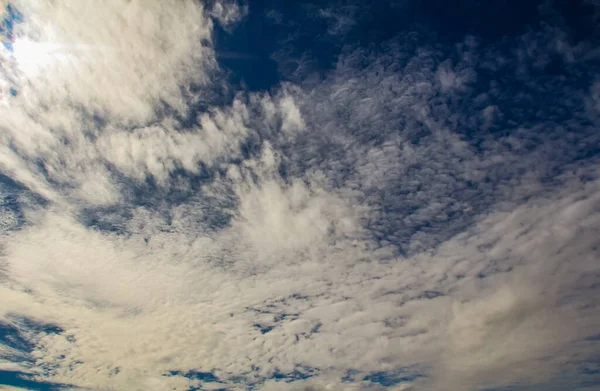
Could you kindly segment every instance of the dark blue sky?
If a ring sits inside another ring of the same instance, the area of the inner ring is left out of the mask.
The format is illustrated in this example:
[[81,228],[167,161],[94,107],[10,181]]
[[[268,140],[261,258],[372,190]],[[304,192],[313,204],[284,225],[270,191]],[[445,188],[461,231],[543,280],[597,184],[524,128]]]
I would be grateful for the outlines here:
[[421,42],[449,47],[461,42],[468,36],[475,38],[480,46],[505,46],[504,50],[509,51],[516,38],[525,33],[537,31],[547,25],[563,30],[570,44],[574,46],[585,40],[592,45],[600,43],[596,17],[593,11],[593,3],[580,0],[528,1],[507,1],[501,0],[479,1],[472,0],[456,1],[431,0],[419,1],[398,0],[374,2],[366,1],[248,1],[248,15],[233,30],[227,31],[217,27],[215,33],[215,45],[220,56],[220,64],[231,72],[231,80],[237,83],[244,82],[248,90],[268,90],[282,81],[302,81],[307,78],[320,78],[335,66],[340,52],[347,47],[376,47],[405,33],[421,32]]

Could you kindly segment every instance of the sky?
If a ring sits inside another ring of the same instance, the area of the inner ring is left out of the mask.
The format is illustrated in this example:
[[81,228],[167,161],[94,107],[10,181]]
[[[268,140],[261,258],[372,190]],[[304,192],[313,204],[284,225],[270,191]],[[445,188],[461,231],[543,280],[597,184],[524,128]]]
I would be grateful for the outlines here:
[[0,0],[0,390],[171,391],[227,390],[280,391],[592,391],[600,390],[600,5],[597,0],[499,1],[388,0],[255,1],[213,0]]

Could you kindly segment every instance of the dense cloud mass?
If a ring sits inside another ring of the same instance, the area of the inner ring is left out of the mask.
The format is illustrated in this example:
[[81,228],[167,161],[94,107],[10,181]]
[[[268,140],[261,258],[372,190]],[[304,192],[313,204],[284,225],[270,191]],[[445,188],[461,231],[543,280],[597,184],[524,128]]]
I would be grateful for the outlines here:
[[374,6],[361,1],[303,3],[151,0],[54,1],[3,0],[0,21],[0,390],[414,390],[600,390],[600,77],[600,9],[597,1],[545,2],[510,5],[398,1]]

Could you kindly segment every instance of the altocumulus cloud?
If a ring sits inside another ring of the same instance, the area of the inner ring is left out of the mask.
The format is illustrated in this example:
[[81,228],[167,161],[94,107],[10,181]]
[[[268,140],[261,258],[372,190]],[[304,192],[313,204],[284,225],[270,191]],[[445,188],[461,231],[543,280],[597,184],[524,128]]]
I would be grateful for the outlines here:
[[[374,43],[341,40],[355,35],[372,9],[355,1],[348,5],[305,6],[307,20],[325,25],[319,39],[337,52],[333,66],[317,70],[312,52],[290,53],[303,24],[274,9],[265,10],[265,22],[293,29],[273,58],[297,61],[268,92],[235,88],[217,60],[216,30],[230,34],[253,15],[253,3],[177,1],[27,1],[4,2],[0,116],[0,377],[3,389],[162,390],[555,390],[599,387],[600,185],[598,158],[600,107],[596,31],[577,39],[552,3],[538,7],[546,22],[492,42],[471,33],[449,43],[419,24]],[[598,5],[586,2],[594,21]],[[409,5],[392,2],[390,8],[410,9]]]

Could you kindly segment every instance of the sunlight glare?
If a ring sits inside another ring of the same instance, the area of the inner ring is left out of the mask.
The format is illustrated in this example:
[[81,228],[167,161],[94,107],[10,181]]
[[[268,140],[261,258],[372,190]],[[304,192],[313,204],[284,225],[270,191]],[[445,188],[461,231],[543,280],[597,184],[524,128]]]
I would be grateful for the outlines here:
[[27,39],[16,40],[14,44],[14,55],[18,66],[24,73],[30,73],[40,69],[47,63],[50,57],[51,48],[49,44],[34,42]]

